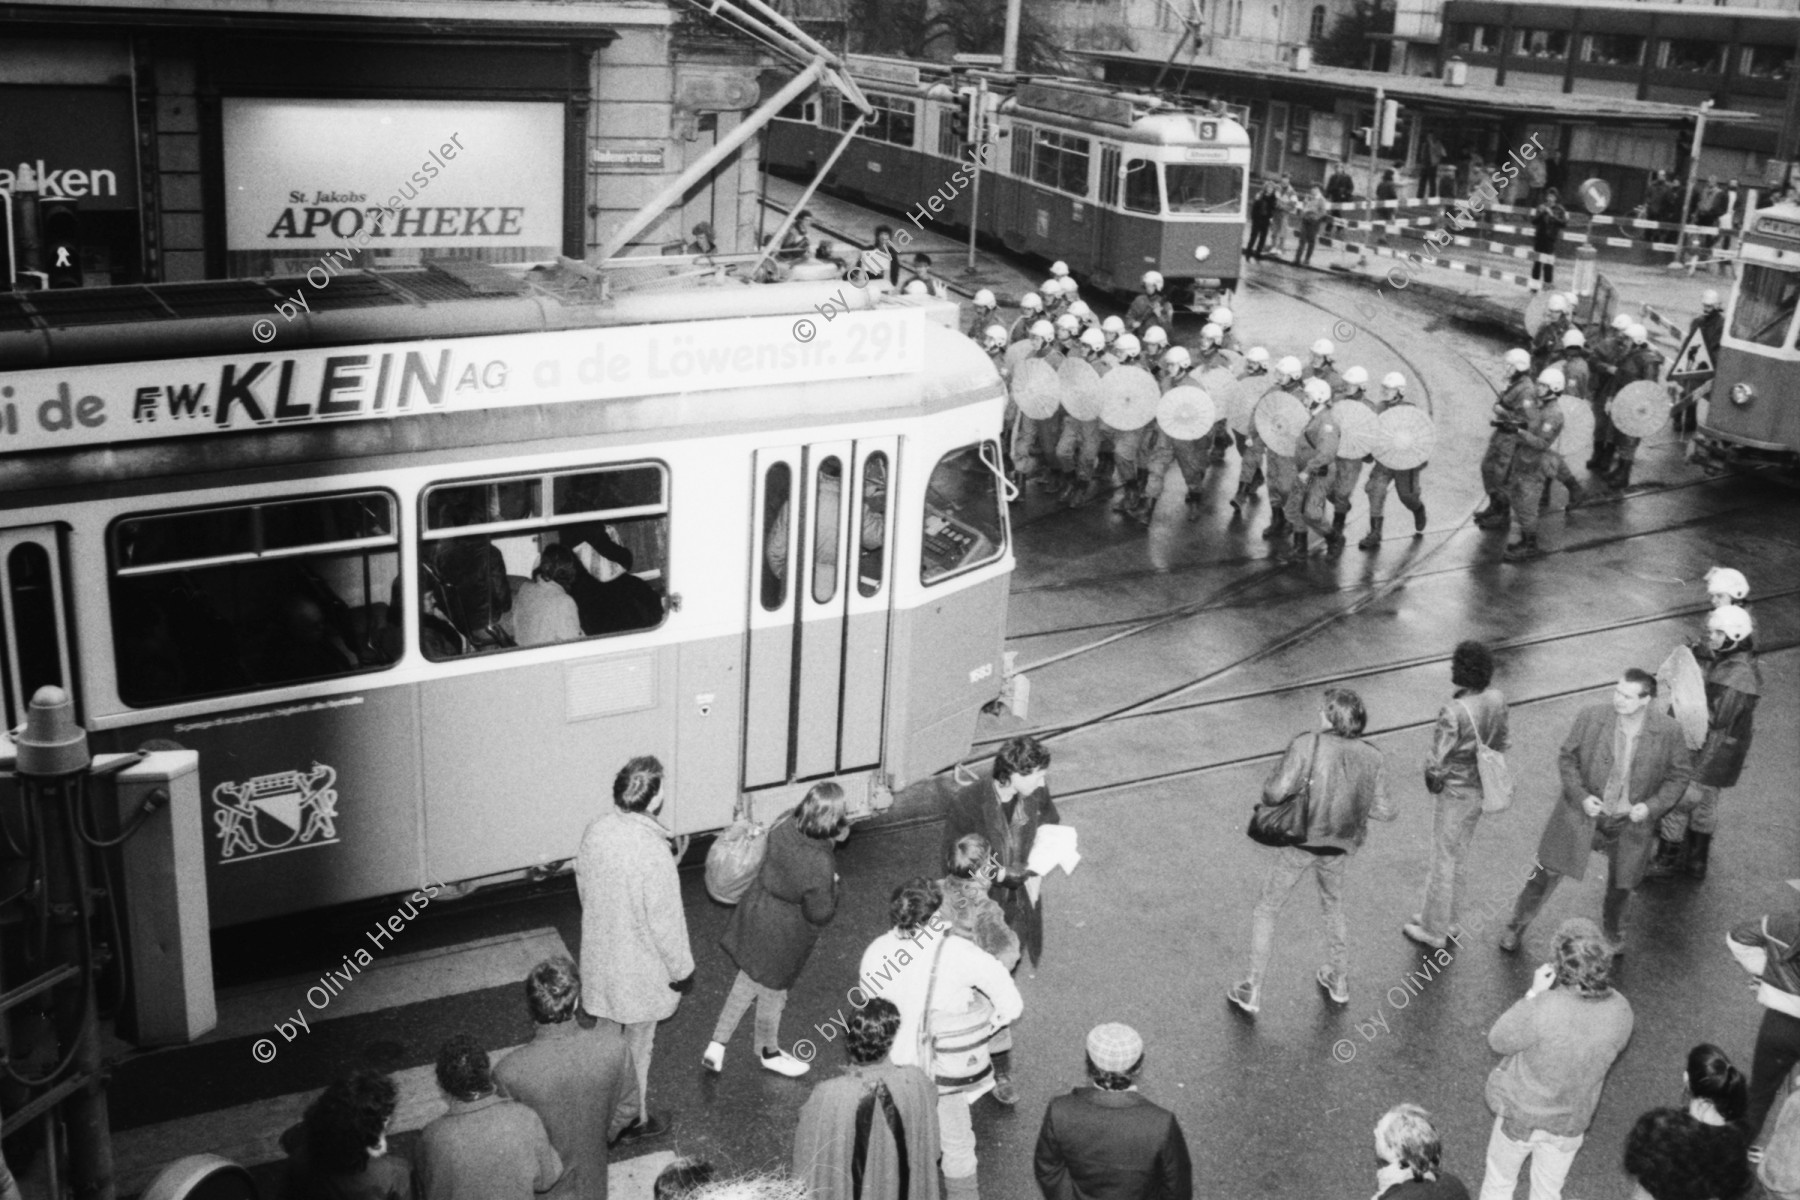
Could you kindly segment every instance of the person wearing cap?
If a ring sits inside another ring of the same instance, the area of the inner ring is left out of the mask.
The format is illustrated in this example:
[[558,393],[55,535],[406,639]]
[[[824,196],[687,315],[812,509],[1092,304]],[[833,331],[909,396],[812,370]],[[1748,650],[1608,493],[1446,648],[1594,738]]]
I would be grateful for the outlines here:
[[1191,1200],[1193,1193],[1191,1160],[1183,1130],[1174,1114],[1143,1097],[1136,1085],[1145,1058],[1142,1037],[1129,1025],[1111,1022],[1095,1026],[1086,1037],[1086,1068],[1089,1084],[1050,1100],[1035,1144],[1034,1171],[1045,1200]]
[[[1058,499],[1068,507],[1077,508],[1087,504],[1098,494],[1100,483],[1097,473],[1103,437],[1099,417],[1079,418],[1065,411],[1056,450],[1057,460],[1067,484]],[[1101,374],[1103,365],[1100,361],[1106,346],[1104,336],[1097,326],[1082,331],[1078,339],[1078,353]],[[1065,314],[1065,320],[1073,314]]]
[[1502,557],[1505,562],[1527,561],[1541,556],[1537,532],[1542,499],[1550,478],[1548,456],[1554,455],[1554,446],[1563,426],[1563,417],[1558,401],[1565,385],[1564,377],[1559,369],[1550,366],[1538,374],[1536,395],[1525,403],[1517,417],[1516,442],[1509,473],[1509,503],[1512,518],[1517,527],[1518,538],[1505,547]]
[[1531,371],[1530,353],[1522,348],[1511,348],[1502,356],[1508,382],[1493,408],[1491,425],[1494,430],[1480,464],[1481,480],[1489,502],[1487,508],[1475,515],[1474,524],[1483,529],[1505,529],[1510,519],[1509,477],[1513,456],[1518,443],[1517,432],[1525,405],[1536,393]]
[[1010,325],[1008,333],[1008,345],[1030,338],[1030,327],[1043,316],[1044,302],[1036,292],[1027,292],[1019,299],[1020,314]]
[[[1034,482],[1044,490],[1061,490],[1056,476],[1056,445],[1060,435],[1060,411],[1045,418],[1033,418],[1021,410],[1013,434],[1013,455],[1015,467],[1022,479]],[[1064,360],[1064,354],[1058,347],[1056,329],[1050,320],[1039,318],[1028,328],[1032,352],[1026,357],[1042,361],[1054,372]]]
[[[1420,476],[1425,464],[1409,469],[1393,469],[1377,461],[1372,467],[1365,490],[1369,505],[1370,530],[1358,544],[1360,549],[1370,551],[1378,549],[1382,540],[1383,517],[1388,489],[1392,483],[1403,505],[1413,513],[1416,537],[1422,535],[1427,525],[1427,512],[1420,493]],[[1406,378],[1399,372],[1391,372],[1382,380],[1383,400],[1376,408],[1378,414],[1398,405],[1412,404],[1406,395]]]
[[1682,798],[1660,821],[1658,854],[1647,873],[1654,878],[1684,873],[1697,880],[1705,880],[1721,789],[1736,786],[1752,740],[1754,714],[1763,684],[1755,651],[1753,622],[1746,610],[1730,604],[1712,609],[1706,619],[1706,645],[1709,652],[1705,680],[1708,727],[1705,742],[1695,755],[1693,778]]
[[1164,278],[1159,272],[1152,270],[1144,273],[1141,280],[1142,292],[1133,299],[1125,317],[1125,322],[1131,333],[1142,339],[1149,328],[1159,326],[1168,331],[1173,332],[1173,305],[1163,292]]
[[972,300],[973,316],[965,332],[973,340],[980,342],[984,341],[987,328],[994,323],[998,307],[995,295],[991,290],[984,288],[977,291]]
[[1546,301],[1547,309],[1545,319],[1533,339],[1531,347],[1532,369],[1535,374],[1551,364],[1561,351],[1564,335],[1573,329],[1571,307],[1566,297],[1560,293],[1551,293]]
[[1481,1200],[1511,1200],[1524,1162],[1531,1158],[1532,1200],[1557,1200],[1596,1111],[1607,1075],[1631,1037],[1635,1020],[1630,1003],[1611,986],[1612,953],[1600,930],[1584,917],[1564,921],[1553,938],[1551,960],[1538,967],[1529,990],[1494,1023],[1487,1038],[1491,1049],[1506,1057],[1490,1071],[1485,1090],[1486,1102],[1496,1115],[1487,1150]]
[[[1621,391],[1632,383],[1642,380],[1656,381],[1660,378],[1664,361],[1663,355],[1649,343],[1649,335],[1644,325],[1634,323],[1626,332],[1633,346],[1612,377],[1610,390],[1606,398],[1609,403]],[[1602,473],[1603,480],[1617,491],[1623,492],[1629,487],[1640,438],[1624,434],[1608,419],[1608,444],[1614,457],[1613,467]]]
[[[1333,510],[1332,535],[1340,545],[1345,539],[1344,532],[1351,509],[1354,491],[1361,478],[1365,463],[1372,461],[1372,455],[1351,459],[1340,458],[1333,464],[1329,478],[1328,498]],[[1360,366],[1352,366],[1344,374],[1344,390],[1342,399],[1359,403],[1374,411],[1376,406],[1367,394],[1368,376],[1366,369]]]
[[[1146,474],[1143,499],[1128,515],[1141,525],[1148,527],[1165,486],[1167,472],[1170,464],[1179,464],[1186,489],[1185,504],[1189,522],[1199,521],[1203,497],[1201,490],[1207,467],[1203,439],[1177,438],[1153,423],[1145,428],[1153,431],[1154,441],[1146,457]],[[1173,388],[1194,383],[1191,374],[1191,355],[1184,347],[1169,348],[1162,361],[1159,384],[1165,394]]]
[[[1297,527],[1289,518],[1288,507],[1291,497],[1302,491],[1294,456],[1277,453],[1264,443],[1252,420],[1248,448],[1264,463],[1271,515],[1270,523],[1261,534],[1263,540],[1275,542],[1278,554],[1289,536]],[[1301,362],[1290,354],[1279,360],[1274,369],[1274,390],[1286,391],[1303,405],[1307,404]],[[1243,485],[1240,479],[1239,498],[1243,497]]]
[[1458,1177],[1441,1168],[1441,1141],[1428,1112],[1417,1104],[1403,1103],[1391,1109],[1380,1118],[1374,1128],[1378,1189],[1374,1200],[1470,1200],[1466,1186]]
[[1304,558],[1308,551],[1308,530],[1318,534],[1325,542],[1328,552],[1334,554],[1342,549],[1344,538],[1325,521],[1332,472],[1335,468],[1341,431],[1330,409],[1332,390],[1322,377],[1305,380],[1303,390],[1311,418],[1298,440],[1292,460],[1297,480],[1286,501],[1287,522],[1294,532],[1290,550],[1296,558]]

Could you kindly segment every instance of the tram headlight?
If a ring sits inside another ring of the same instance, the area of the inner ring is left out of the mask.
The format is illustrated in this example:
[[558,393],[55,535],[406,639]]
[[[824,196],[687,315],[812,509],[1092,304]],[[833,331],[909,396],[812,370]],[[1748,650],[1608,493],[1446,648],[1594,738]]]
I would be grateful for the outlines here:
[[1199,245],[1195,247],[1193,254],[1197,262],[1205,262],[1210,256],[1210,248],[1204,245]]
[[1744,382],[1740,382],[1730,387],[1729,396],[1732,403],[1741,407],[1749,405],[1754,398],[1754,392],[1750,385]]

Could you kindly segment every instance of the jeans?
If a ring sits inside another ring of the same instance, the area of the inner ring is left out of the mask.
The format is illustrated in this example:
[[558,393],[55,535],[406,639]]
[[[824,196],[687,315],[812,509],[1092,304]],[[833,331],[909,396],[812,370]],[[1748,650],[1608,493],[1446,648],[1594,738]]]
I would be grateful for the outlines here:
[[755,1022],[755,1046],[758,1051],[779,1051],[779,1023],[787,998],[787,991],[764,987],[757,983],[743,971],[739,970],[715,1026],[711,1040],[722,1045],[728,1043],[745,1013],[754,1000],[757,1011]]
[[1716,828],[1716,812],[1721,788],[1691,782],[1682,798],[1660,821],[1659,832],[1664,839],[1673,842],[1681,841],[1690,830],[1697,834],[1712,834]]
[[1451,924],[1460,925],[1459,905],[1465,890],[1465,856],[1482,813],[1482,789],[1448,784],[1436,799],[1432,857],[1427,877],[1421,914],[1424,928],[1438,938],[1447,937]]
[[1584,1135],[1562,1137],[1535,1129],[1527,1140],[1514,1140],[1503,1131],[1503,1119],[1496,1117],[1487,1151],[1486,1171],[1478,1200],[1512,1200],[1518,1175],[1527,1157],[1531,1157],[1530,1200],[1560,1200],[1564,1181],[1584,1140]]
[[1746,1114],[1746,1126],[1760,1143],[1759,1134],[1777,1093],[1790,1071],[1800,1059],[1800,1019],[1774,1009],[1765,1009],[1754,1047]]
[[967,1093],[940,1094],[938,1101],[938,1118],[941,1148],[941,1167],[946,1180],[975,1176],[977,1172],[976,1141],[970,1110],[971,1106]]
[[1253,915],[1250,981],[1258,993],[1272,953],[1275,922],[1277,916],[1304,875],[1314,871],[1327,927],[1331,967],[1339,980],[1347,980],[1347,923],[1342,907],[1342,891],[1347,855],[1316,855],[1296,847],[1282,847],[1277,849]]

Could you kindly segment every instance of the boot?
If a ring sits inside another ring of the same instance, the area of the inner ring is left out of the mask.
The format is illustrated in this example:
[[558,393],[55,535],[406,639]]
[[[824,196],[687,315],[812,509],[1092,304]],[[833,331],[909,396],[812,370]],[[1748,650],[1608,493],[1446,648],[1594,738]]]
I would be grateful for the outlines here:
[[1189,489],[1185,498],[1186,518],[1189,523],[1194,523],[1199,521],[1202,511],[1202,494]]
[[1697,881],[1704,881],[1706,877],[1711,843],[1714,835],[1697,833],[1690,831],[1687,836],[1687,875]]
[[1121,515],[1128,515],[1134,511],[1138,505],[1140,499],[1135,481],[1124,485],[1120,490],[1119,496],[1112,508],[1112,512]]
[[1610,468],[1613,452],[1612,444],[1608,443],[1595,446],[1592,456],[1585,465],[1591,471],[1597,474],[1603,474]]
[[1510,503],[1505,496],[1497,493],[1490,493],[1489,505],[1486,509],[1474,516],[1473,523],[1478,527],[1484,529],[1505,528],[1510,520]]
[[1283,509],[1275,509],[1270,522],[1261,535],[1264,540],[1278,542],[1290,529]]
[[1541,556],[1537,535],[1521,533],[1518,541],[1508,545],[1503,552],[1502,562],[1519,562],[1532,560]]
[[1689,841],[1674,841],[1658,836],[1656,855],[1645,871],[1648,878],[1665,878],[1682,874],[1687,868],[1688,851],[1693,835],[1689,834]]
[[1616,491],[1623,492],[1628,489],[1634,464],[1632,460],[1622,459],[1617,462],[1609,473],[1604,476],[1606,482]]
[[1157,504],[1157,498],[1146,497],[1142,499],[1129,515],[1132,520],[1144,528],[1150,527]]
[[1358,543],[1359,549],[1366,551],[1378,550],[1382,540],[1383,517],[1371,517],[1369,531]]
[[1325,535],[1325,550],[1328,557],[1335,558],[1340,555],[1346,543],[1346,538],[1336,526]]
[[1415,531],[1415,536],[1422,535],[1427,525],[1427,513],[1425,505],[1421,503],[1413,511]]
[[1297,529],[1293,534],[1291,544],[1291,553],[1297,559],[1305,559],[1309,553],[1308,534],[1304,529]]
[[1342,541],[1344,537],[1344,531],[1347,523],[1348,509],[1334,511],[1330,537]]
[[1568,487],[1568,497],[1565,510],[1570,510],[1583,504],[1586,498],[1586,491],[1577,483],[1570,483]]

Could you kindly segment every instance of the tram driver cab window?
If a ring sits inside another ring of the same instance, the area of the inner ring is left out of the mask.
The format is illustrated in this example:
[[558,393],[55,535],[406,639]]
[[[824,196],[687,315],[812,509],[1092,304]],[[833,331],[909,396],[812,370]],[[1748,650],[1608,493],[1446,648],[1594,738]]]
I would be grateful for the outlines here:
[[1124,203],[1127,210],[1148,213],[1160,213],[1162,204],[1157,175],[1157,164],[1149,160],[1134,158],[1127,161],[1124,171]]
[[1005,550],[1004,500],[1001,494],[998,449],[992,442],[960,449],[943,456],[931,476],[925,497],[921,581],[929,585],[997,559]]
[[1166,167],[1169,208],[1174,213],[1214,213],[1235,211],[1240,204],[1244,181],[1243,168],[1236,166],[1169,163]]
[[1800,273],[1746,263],[1741,265],[1742,272],[1731,329],[1731,337],[1767,347],[1779,348],[1789,344],[1789,332],[1800,296]]

